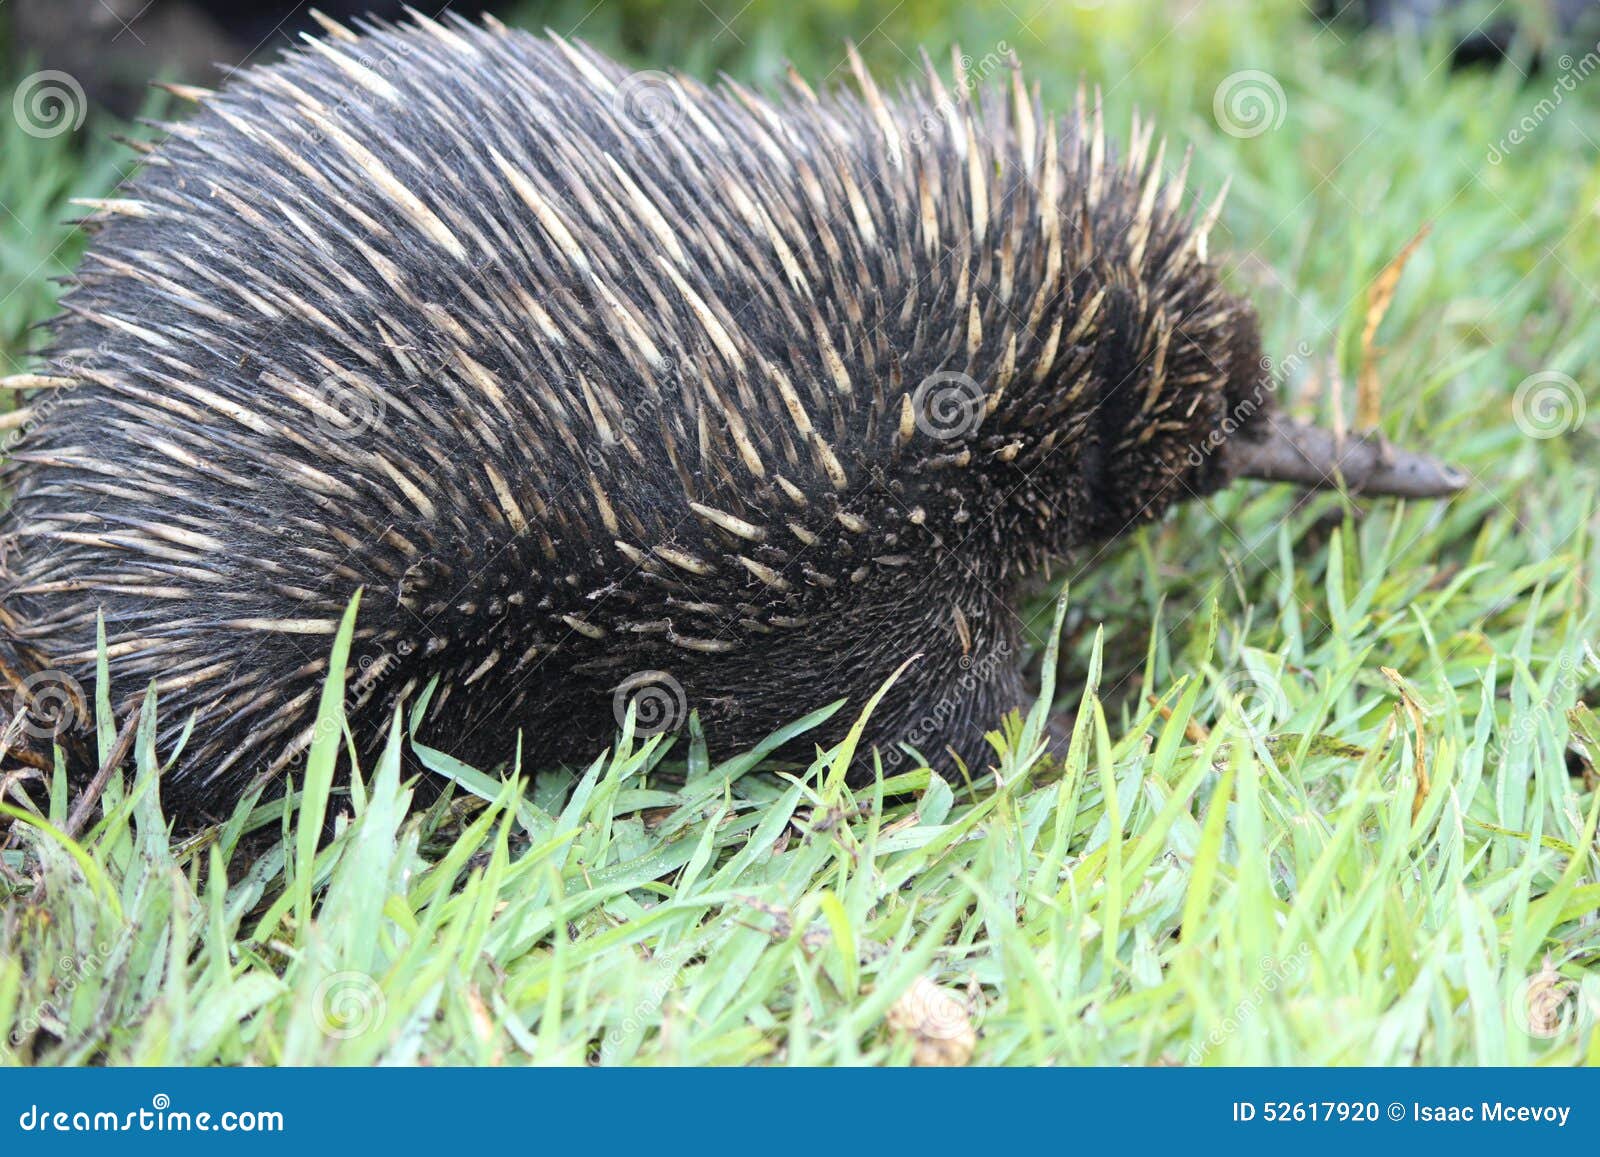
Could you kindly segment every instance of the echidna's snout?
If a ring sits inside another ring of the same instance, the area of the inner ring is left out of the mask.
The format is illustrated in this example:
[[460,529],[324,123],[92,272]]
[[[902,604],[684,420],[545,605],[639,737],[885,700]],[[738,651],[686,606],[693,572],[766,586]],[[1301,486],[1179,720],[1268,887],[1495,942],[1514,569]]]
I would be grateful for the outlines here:
[[1429,455],[1391,446],[1380,438],[1369,436],[1345,437],[1313,425],[1275,417],[1262,426],[1259,438],[1231,440],[1225,447],[1226,463],[1233,476],[1301,485],[1310,488],[1332,488],[1343,484],[1353,493],[1409,498],[1443,498],[1457,493],[1469,483],[1468,474]]

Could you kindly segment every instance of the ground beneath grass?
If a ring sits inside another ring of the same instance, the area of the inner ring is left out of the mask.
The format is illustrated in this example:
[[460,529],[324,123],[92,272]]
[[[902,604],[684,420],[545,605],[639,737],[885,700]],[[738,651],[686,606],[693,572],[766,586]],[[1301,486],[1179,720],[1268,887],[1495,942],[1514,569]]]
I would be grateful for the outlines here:
[[[910,72],[916,42],[1018,52],[1059,108],[1082,76],[1102,85],[1116,125],[1136,103],[1197,150],[1190,182],[1203,202],[1230,176],[1233,194],[1211,247],[1259,306],[1289,413],[1355,426],[1362,373],[1381,384],[1381,429],[1396,441],[1427,446],[1472,472],[1471,489],[1448,504],[1395,504],[1243,486],[1060,571],[1029,609],[1040,676],[1076,730],[1064,759],[1043,756],[1042,719],[997,721],[996,771],[956,790],[916,770],[865,793],[843,787],[851,742],[786,775],[761,768],[761,750],[712,767],[696,739],[624,738],[586,770],[522,780],[423,753],[445,796],[414,813],[396,749],[347,791],[332,791],[338,729],[325,729],[294,797],[173,847],[161,818],[147,734],[76,839],[63,783],[37,815],[7,795],[0,834],[0,1061],[29,1064],[579,1063],[1564,1064],[1600,1061],[1600,858],[1596,846],[1600,676],[1593,592],[1596,434],[1586,409],[1600,355],[1600,57],[1583,44],[1488,71],[1452,71],[1447,45],[1317,28],[1297,4],[1129,5],[896,9],[888,20],[840,4],[809,23],[761,0],[722,31],[706,17],[626,23],[559,9],[542,20],[650,60],[770,77],[786,51],[818,79],[844,62],[837,38],[852,33],[884,73]],[[0,371],[21,371],[79,250],[65,197],[104,193],[132,161],[97,128],[40,138],[0,115]],[[1379,273],[1428,224],[1375,334],[1365,334]]]

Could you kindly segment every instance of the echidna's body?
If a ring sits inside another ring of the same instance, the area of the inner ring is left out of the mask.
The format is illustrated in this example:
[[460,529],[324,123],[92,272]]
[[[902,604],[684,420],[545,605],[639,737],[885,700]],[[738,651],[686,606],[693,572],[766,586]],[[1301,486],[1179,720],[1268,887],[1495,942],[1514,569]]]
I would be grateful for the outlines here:
[[338,619],[361,587],[352,716],[370,738],[436,674],[442,680],[420,737],[485,766],[508,755],[521,731],[529,767],[592,757],[614,734],[616,688],[674,680],[720,750],[736,749],[842,694],[858,708],[907,657],[923,655],[877,710],[873,737],[984,761],[983,731],[1024,698],[1014,663],[990,661],[1017,640],[1007,600],[1019,571],[1042,557],[1115,534],[1227,479],[1217,456],[1193,451],[1245,413],[1258,422],[1263,365],[1250,309],[1222,289],[1148,132],[1119,160],[1082,107],[1063,129],[1018,98],[928,86],[895,97],[814,96],[797,83],[782,103],[652,75],[641,81],[586,48],[494,29],[428,23],[321,41],[294,59],[241,76],[174,133],[112,203],[56,330],[49,375],[73,382],[38,394],[14,463],[2,620],[15,679],[57,670],[92,688],[97,612],[103,611],[117,701],[159,687],[162,754],[198,719],[163,792],[169,810],[190,818],[226,812],[251,777],[293,759],[306,740]]

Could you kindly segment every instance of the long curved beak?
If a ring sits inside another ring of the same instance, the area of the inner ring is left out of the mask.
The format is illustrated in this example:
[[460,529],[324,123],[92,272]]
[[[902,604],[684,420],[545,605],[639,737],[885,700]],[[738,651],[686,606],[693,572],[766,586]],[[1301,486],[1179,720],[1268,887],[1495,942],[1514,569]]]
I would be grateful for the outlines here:
[[1293,483],[1310,488],[1333,488],[1342,482],[1352,493],[1409,498],[1444,498],[1462,490],[1470,479],[1467,473],[1427,455],[1392,447],[1374,438],[1340,438],[1332,432],[1313,425],[1277,418],[1270,422],[1264,439],[1252,442],[1239,438],[1228,441],[1222,451],[1234,476]]

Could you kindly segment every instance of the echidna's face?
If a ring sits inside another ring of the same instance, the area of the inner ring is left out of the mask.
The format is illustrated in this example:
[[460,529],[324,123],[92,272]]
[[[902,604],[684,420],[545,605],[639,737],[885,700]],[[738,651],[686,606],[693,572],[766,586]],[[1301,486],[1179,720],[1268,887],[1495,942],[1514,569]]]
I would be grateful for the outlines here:
[[1222,447],[1237,439],[1255,439],[1269,416],[1272,398],[1268,364],[1262,353],[1254,310],[1247,302],[1226,293],[1210,276],[1194,288],[1206,294],[1209,305],[1169,320],[1150,321],[1137,314],[1131,294],[1113,291],[1109,303],[1108,330],[1095,355],[1102,390],[1095,417],[1101,436],[1098,465],[1103,472],[1091,504],[1095,521],[1089,532],[1095,540],[1116,536],[1137,524],[1157,518],[1172,505],[1211,494],[1232,480]]

